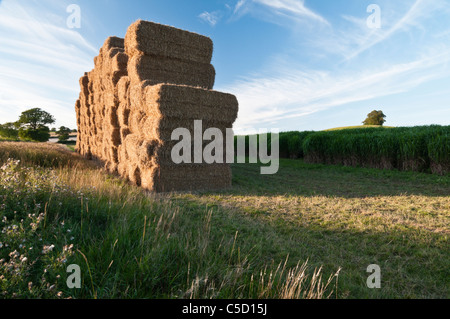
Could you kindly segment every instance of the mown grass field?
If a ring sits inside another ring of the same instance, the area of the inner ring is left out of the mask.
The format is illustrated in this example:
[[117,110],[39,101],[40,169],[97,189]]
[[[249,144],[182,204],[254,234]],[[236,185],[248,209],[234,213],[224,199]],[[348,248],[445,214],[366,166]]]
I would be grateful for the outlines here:
[[[0,236],[0,297],[9,298],[312,298],[450,298],[450,263],[449,244],[450,222],[450,177],[413,172],[387,171],[373,169],[307,164],[300,160],[282,160],[279,174],[260,176],[258,164],[233,164],[233,188],[225,191],[166,194],[150,194],[102,171],[95,165],[56,145],[0,142],[0,215],[2,232]],[[82,270],[82,289],[69,289],[66,284],[68,264],[79,264]],[[366,267],[376,263],[381,267],[382,289],[368,289]]]

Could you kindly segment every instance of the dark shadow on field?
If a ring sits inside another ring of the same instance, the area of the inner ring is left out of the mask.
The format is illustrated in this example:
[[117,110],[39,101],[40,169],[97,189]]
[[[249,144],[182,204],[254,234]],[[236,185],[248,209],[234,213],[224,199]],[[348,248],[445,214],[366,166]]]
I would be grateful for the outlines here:
[[399,171],[324,165],[306,164],[301,160],[281,160],[278,173],[274,175],[261,175],[259,164],[232,164],[233,178],[233,187],[224,193],[245,196],[251,195],[256,196],[284,195],[299,196],[328,196],[348,198],[360,198],[382,196],[415,195],[438,196],[450,196],[450,176],[441,176],[423,173]]
[[[419,237],[416,230],[400,226],[378,231],[369,228],[362,231],[350,228],[341,228],[337,225],[331,224],[326,225],[313,221],[303,222],[300,214],[297,221],[285,220],[281,217],[272,218],[268,215],[249,214],[244,208],[227,204],[223,205],[208,196],[204,198],[194,196],[174,200],[182,203],[181,207],[190,208],[192,212],[204,210],[205,206],[213,211],[211,227],[228,238],[238,234],[236,246],[242,249],[242,255],[251,250],[251,264],[264,265],[282,262],[289,256],[288,268],[295,267],[296,263],[308,260],[309,269],[323,267],[324,281],[341,267],[338,283],[337,298],[379,299],[384,298],[448,298],[449,291],[448,280],[448,264],[449,260],[442,234],[430,232]],[[367,267],[372,264],[380,265],[382,273],[382,289],[368,289],[366,282],[368,276]],[[247,193],[234,188],[234,192],[243,196]],[[337,297],[335,292],[331,298]]]
[[[448,196],[450,192],[450,176],[443,177],[430,174],[322,165],[308,165],[299,160],[282,160],[279,172],[274,175],[260,175],[260,164],[232,164],[233,186],[230,190],[203,193],[185,199],[197,209],[206,207],[215,211],[213,215],[213,227],[230,237],[238,230],[240,242],[236,245],[252,246],[252,253],[260,263],[269,263],[271,259],[277,262],[289,255],[290,267],[294,267],[296,262],[308,259],[311,267],[323,267],[325,277],[342,267],[338,287],[338,298],[447,298],[449,293],[448,286],[448,266],[449,258],[446,249],[445,235],[430,230],[410,227],[401,223],[376,230],[372,227],[362,230],[342,226],[338,221],[327,223],[312,219],[304,219],[300,214],[284,221],[283,214],[275,215],[258,210],[250,211],[238,204],[234,205],[230,200],[216,201],[215,196],[230,195],[238,197],[253,196],[326,196],[352,199],[382,196],[421,195],[432,197]],[[365,283],[369,275],[366,268],[371,264],[380,265],[382,272],[382,289],[369,289]]]

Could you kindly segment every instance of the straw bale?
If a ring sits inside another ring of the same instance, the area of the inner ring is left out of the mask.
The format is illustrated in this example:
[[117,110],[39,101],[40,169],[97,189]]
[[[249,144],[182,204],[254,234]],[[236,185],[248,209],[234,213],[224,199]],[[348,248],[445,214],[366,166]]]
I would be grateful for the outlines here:
[[147,104],[145,93],[145,89],[151,85],[152,84],[148,81],[138,82],[130,81],[130,83],[128,87],[128,98],[129,104],[133,109],[138,110],[147,110],[149,106]]
[[122,126],[120,130],[121,140],[122,141],[124,141],[126,137],[132,133],[130,129],[128,127],[124,127]]
[[112,48],[107,50],[102,48],[101,56],[103,57],[103,61],[102,61],[104,66],[110,68],[115,57],[125,52],[123,48]]
[[128,157],[129,160],[136,163],[139,162],[139,150],[144,141],[140,139],[140,137],[139,136],[134,134],[129,134],[125,139],[123,143],[125,147]]
[[140,130],[138,129],[141,127],[143,122],[144,124],[147,119],[147,114],[144,112],[136,110],[134,110],[130,112],[129,119],[129,126],[132,131]]
[[127,54],[131,57],[135,55],[143,54],[159,56],[177,59],[186,61],[190,61],[209,64],[211,61],[213,50],[213,44],[210,38],[194,33],[182,30],[176,28],[142,20],[138,20],[128,28],[125,38],[125,49]]
[[115,146],[117,146],[116,147],[120,145],[122,140],[121,136],[121,132],[120,128],[111,128],[106,130],[106,134],[104,136],[104,143],[108,143],[110,147]]
[[151,191],[160,192],[184,191],[205,190],[214,190],[225,189],[231,187],[231,170],[229,165],[221,164],[214,164],[212,165],[163,165],[156,167],[141,170],[141,186]]
[[141,173],[140,169],[138,165],[133,163],[128,163],[128,164],[126,167],[128,178],[132,183],[138,186],[142,185],[141,184]]
[[131,109],[126,105],[122,103],[120,103],[117,109],[117,115],[118,123],[119,127],[125,127],[129,125],[129,119],[131,111]]
[[133,82],[139,82],[149,80],[152,84],[167,83],[185,85],[196,87],[200,87],[208,89],[213,89],[215,78],[215,68],[210,64],[184,61],[165,57],[153,56],[140,54],[132,57],[128,65],[128,73]]
[[[107,38],[94,61],[94,69],[80,78],[80,95],[75,106],[78,128],[77,151],[86,157],[101,160],[108,171],[119,174],[133,183],[153,191],[171,191],[227,188],[231,185],[231,172],[228,164],[185,164],[175,165],[171,158],[171,150],[180,141],[172,141],[171,136],[174,128],[187,128],[193,137],[194,120],[203,120],[203,131],[210,127],[219,128],[223,133],[237,119],[238,103],[234,96],[212,90],[215,78],[215,71],[211,63],[213,44],[209,38],[193,33],[166,26],[144,21],[138,21],[129,27],[125,40],[115,37]],[[203,141],[204,147],[211,141]],[[194,154],[192,145],[191,154]]]
[[238,102],[235,96],[230,94],[209,90],[187,86],[164,84],[153,86],[145,87],[146,102],[147,106],[153,107],[155,102],[159,105],[159,112],[167,116],[184,118],[188,117],[194,119],[209,121],[219,118],[225,122],[229,122],[233,123],[236,120],[238,111]]
[[113,57],[112,62],[112,70],[123,70],[127,68],[129,59],[128,55],[126,54],[124,50],[121,50],[118,54]]
[[115,128],[119,128],[119,123],[117,110],[118,108],[115,104],[111,104],[114,106],[106,107],[105,110],[105,114],[104,121],[103,121],[107,126],[111,126]]
[[[123,145],[125,144],[121,144],[118,148],[118,156],[119,168],[121,167],[123,168],[124,166],[122,165],[127,165],[125,164],[129,162],[129,159],[127,151],[125,146]],[[125,169],[121,170],[123,171],[119,170],[119,174],[124,175],[126,170]]]
[[129,76],[123,76],[119,81],[117,84],[117,92],[119,101],[121,105],[129,105],[129,91],[130,81],[128,77]]
[[119,157],[119,163],[117,165],[117,173],[121,176],[125,178],[128,178],[127,173],[127,162],[125,161],[121,161],[120,158],[120,154]]
[[113,48],[124,48],[124,40],[125,39],[114,36],[111,36],[106,39],[102,47],[103,49],[108,50],[112,49]]

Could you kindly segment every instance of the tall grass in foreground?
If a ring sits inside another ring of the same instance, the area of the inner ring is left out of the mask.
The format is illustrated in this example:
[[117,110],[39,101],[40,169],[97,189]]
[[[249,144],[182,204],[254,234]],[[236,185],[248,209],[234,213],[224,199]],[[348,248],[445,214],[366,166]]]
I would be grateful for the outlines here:
[[[259,244],[258,237],[246,236],[244,241],[240,232],[257,232],[253,225],[239,225],[225,213],[217,209],[186,202],[180,203],[168,197],[149,194],[105,173],[79,157],[56,146],[25,143],[0,143],[0,237],[0,298],[327,298],[333,294],[339,271],[323,279],[321,268],[310,269],[306,261],[274,260],[255,249]],[[78,264],[82,270],[82,289],[70,289],[66,286],[67,268],[71,264]]]

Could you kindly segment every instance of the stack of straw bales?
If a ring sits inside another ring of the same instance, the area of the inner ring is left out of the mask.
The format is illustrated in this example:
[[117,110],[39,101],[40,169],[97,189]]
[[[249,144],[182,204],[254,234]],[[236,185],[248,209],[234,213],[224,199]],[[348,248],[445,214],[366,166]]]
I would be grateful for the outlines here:
[[231,128],[237,116],[238,102],[234,96],[212,90],[215,78],[215,71],[211,63],[213,44],[209,38],[182,30],[145,21],[139,20],[130,26],[124,40],[114,37],[108,38],[95,59],[95,68],[80,79],[81,93],[76,105],[78,129],[77,151],[86,157],[98,159],[104,162],[107,169],[118,173],[132,182],[149,190],[159,192],[220,189],[231,187],[231,171],[228,164],[194,164],[190,163],[176,164],[171,160],[171,149],[178,141],[171,141],[172,132],[178,128],[187,128],[194,137],[194,120],[202,120],[203,130],[213,127],[222,130],[224,137],[226,128]]

